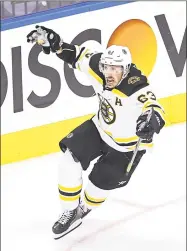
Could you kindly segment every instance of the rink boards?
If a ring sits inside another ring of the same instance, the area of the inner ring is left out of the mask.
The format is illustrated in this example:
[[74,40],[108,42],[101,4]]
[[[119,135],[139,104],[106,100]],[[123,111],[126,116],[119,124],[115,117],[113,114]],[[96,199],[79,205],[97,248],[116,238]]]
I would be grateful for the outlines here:
[[4,164],[59,151],[58,142],[63,137],[71,130],[94,114],[98,106],[94,92],[87,79],[83,74],[71,69],[54,55],[43,55],[39,46],[26,43],[26,35],[34,28],[35,24],[40,24],[53,29],[60,34],[64,41],[100,48],[101,44],[104,48],[114,43],[129,46],[134,61],[148,77],[153,90],[163,106],[167,114],[167,125],[186,121],[186,45],[185,37],[186,25],[186,13],[185,2],[134,2],[126,4],[119,2],[115,3],[93,2],[91,3],[80,3],[76,9],[72,6],[56,10],[50,10],[45,13],[39,13],[2,22],[1,43],[2,43],[1,58],[1,138],[2,144],[1,163]]

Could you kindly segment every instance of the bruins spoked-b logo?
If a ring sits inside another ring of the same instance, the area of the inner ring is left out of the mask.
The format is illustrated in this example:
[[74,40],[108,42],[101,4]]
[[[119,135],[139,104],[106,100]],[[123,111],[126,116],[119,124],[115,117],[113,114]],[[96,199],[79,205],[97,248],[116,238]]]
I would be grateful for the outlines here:
[[114,123],[116,119],[116,114],[113,108],[107,100],[99,94],[98,93],[99,101],[100,101],[99,105],[99,109],[101,113],[102,117],[105,122],[105,123],[110,124]]

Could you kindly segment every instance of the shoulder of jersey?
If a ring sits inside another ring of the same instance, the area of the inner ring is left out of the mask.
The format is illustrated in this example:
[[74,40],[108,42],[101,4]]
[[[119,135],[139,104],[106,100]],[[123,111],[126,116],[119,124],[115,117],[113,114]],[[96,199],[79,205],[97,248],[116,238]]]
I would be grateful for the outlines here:
[[103,81],[103,77],[104,77],[102,73],[100,72],[99,67],[99,62],[102,54],[101,52],[99,53],[95,52],[97,53],[93,53],[89,56],[91,57],[90,59],[89,66],[92,72],[94,72],[100,79],[101,77],[101,81]]
[[131,64],[130,71],[127,77],[124,79],[123,80],[120,85],[115,88],[119,90],[119,91],[125,94],[126,96],[130,96],[141,89],[148,86],[149,84],[146,76],[142,74],[141,70],[138,69],[135,64]]

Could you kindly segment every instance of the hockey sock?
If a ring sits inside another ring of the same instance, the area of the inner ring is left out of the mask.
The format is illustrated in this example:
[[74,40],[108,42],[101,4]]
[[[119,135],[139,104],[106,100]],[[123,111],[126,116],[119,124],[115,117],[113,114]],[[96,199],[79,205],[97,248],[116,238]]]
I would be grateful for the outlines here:
[[59,182],[58,185],[59,194],[62,210],[72,210],[76,208],[78,206],[79,202],[80,195],[82,187],[82,168],[80,164],[80,163],[75,162],[70,152],[68,150],[64,153],[62,153],[58,169],[59,174],[58,175]]

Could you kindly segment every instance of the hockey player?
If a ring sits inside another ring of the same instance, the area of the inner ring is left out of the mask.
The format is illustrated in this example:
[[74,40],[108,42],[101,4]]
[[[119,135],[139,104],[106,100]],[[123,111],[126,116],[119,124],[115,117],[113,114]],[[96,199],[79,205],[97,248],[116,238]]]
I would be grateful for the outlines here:
[[[153,144],[153,136],[156,131],[158,134],[165,124],[164,115],[164,110],[158,102],[155,95],[151,90],[146,75],[145,77],[132,61],[130,52],[127,47],[113,45],[102,52],[97,52],[86,47],[65,43],[57,33],[52,30],[42,26],[36,26],[36,29],[30,32],[27,36],[27,42],[35,42],[42,46],[44,54],[56,53],[57,57],[69,64],[72,68],[77,69],[83,72],[88,76],[96,94],[99,104],[99,110],[97,114],[79,126],[58,143],[62,152],[62,158],[59,167],[59,181],[58,188],[62,209],[60,217],[55,223],[52,229],[55,239],[60,238],[78,227],[82,222],[82,218],[92,210],[102,205],[108,196],[110,191],[127,185],[133,173],[142,157]],[[91,161],[97,158],[99,157],[92,170],[89,175],[89,180],[84,192],[83,200],[80,199],[83,180],[82,179],[82,170],[87,170]],[[140,136],[141,140],[137,153],[129,172],[127,172],[128,165],[131,160],[139,138]]]

